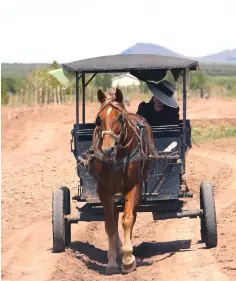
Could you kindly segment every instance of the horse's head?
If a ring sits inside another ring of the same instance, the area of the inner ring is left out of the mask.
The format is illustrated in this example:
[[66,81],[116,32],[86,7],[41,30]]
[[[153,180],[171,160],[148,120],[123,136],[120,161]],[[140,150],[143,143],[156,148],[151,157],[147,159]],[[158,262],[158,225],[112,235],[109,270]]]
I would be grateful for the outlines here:
[[126,111],[123,102],[123,95],[120,89],[117,88],[115,93],[112,93],[109,98],[101,91],[103,90],[98,90],[97,95],[98,100],[101,104],[100,112],[98,112],[95,124],[97,128],[100,137],[102,141],[102,145],[101,148],[106,157],[110,157],[114,156],[115,148],[117,148],[120,143],[122,137],[124,137],[126,133],[126,128],[125,113]]

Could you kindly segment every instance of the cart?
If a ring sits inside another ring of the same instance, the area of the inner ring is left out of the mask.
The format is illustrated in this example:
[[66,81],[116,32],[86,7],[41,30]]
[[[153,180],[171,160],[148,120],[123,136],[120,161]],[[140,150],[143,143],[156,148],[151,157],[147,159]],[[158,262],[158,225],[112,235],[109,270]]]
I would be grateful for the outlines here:
[[[158,159],[153,159],[152,168],[147,182],[143,184],[142,195],[142,201],[136,212],[152,212],[154,220],[161,220],[188,217],[191,218],[200,218],[201,231],[200,233],[202,242],[204,242],[207,248],[217,247],[217,227],[213,185],[209,183],[200,183],[200,199],[199,206],[194,210],[184,210],[184,200],[194,197],[192,192],[183,191],[182,178],[186,168],[186,149],[191,147],[191,125],[190,120],[186,119],[187,92],[188,74],[192,71],[199,69],[199,62],[183,58],[153,55],[135,54],[133,55],[116,55],[92,58],[73,62],[61,65],[65,71],[75,73],[76,83],[76,110],[75,114],[76,120],[72,130],[71,150],[76,160],[77,166],[77,173],[79,178],[78,193],[71,198],[69,187],[64,186],[53,192],[52,204],[53,252],[62,252],[71,244],[71,224],[83,221],[104,221],[104,216],[103,207],[96,193],[96,182],[90,174],[84,160],[83,155],[90,148],[95,127],[95,123],[86,123],[85,118],[86,87],[98,73],[115,73],[128,72],[142,81],[160,81],[166,76],[168,71],[171,72],[175,80],[182,79],[183,89],[183,117],[179,125],[157,126],[151,127],[152,129],[155,146],[159,156]],[[71,216],[71,200],[84,203],[83,207],[77,207],[79,213],[75,216]],[[121,194],[117,194],[114,199],[120,212],[124,211],[124,199]],[[82,95],[82,121],[79,120],[79,99]],[[82,80],[82,94],[79,93],[79,81]],[[90,76],[86,82],[86,75]],[[173,149],[167,149],[171,145]]]

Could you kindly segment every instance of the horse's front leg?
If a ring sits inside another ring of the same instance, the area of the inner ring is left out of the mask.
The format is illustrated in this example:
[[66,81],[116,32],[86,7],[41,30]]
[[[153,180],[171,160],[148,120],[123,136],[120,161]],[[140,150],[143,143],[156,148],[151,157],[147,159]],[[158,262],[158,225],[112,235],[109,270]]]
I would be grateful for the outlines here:
[[123,217],[122,218],[122,223],[124,231],[124,242],[123,249],[124,255],[122,259],[122,267],[123,271],[127,273],[132,271],[136,269],[136,260],[134,255],[133,254],[133,247],[131,239],[132,239],[132,232],[134,224],[136,220],[136,208],[139,203],[141,194],[141,188],[139,184],[138,184],[134,186],[134,187],[126,196],[125,208]]
[[118,226],[119,218],[119,212],[115,202],[114,203],[114,210],[115,214],[116,228],[116,246],[118,258],[121,259],[123,256],[122,244],[121,240],[119,236],[119,230],[118,232],[119,228]]
[[117,255],[117,232],[116,219],[115,214],[113,197],[112,196],[108,196],[105,194],[99,196],[101,201],[104,208],[105,224],[105,228],[108,238],[108,248],[109,246],[108,253],[108,264],[106,268],[106,274],[112,274],[119,273],[120,271],[116,261]]

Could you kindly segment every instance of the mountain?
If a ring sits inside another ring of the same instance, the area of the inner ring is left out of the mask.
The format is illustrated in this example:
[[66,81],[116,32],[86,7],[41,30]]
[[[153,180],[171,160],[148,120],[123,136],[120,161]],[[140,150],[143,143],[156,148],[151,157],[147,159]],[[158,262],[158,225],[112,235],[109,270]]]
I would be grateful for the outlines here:
[[191,59],[195,59],[198,60],[203,63],[220,63],[229,64],[236,63],[236,49],[230,50],[225,50],[221,52],[201,57],[188,57],[181,54],[179,54],[167,48],[163,47],[159,45],[148,43],[138,43],[121,52],[121,54],[154,54],[166,56],[183,57]]
[[[138,43],[121,52],[121,54],[154,54],[166,56],[183,57],[200,61],[202,67],[207,70],[212,75],[235,75],[236,71],[236,49],[230,50],[225,50],[221,52],[201,57],[188,57],[177,53],[169,49],[159,45],[150,43]],[[29,64],[25,63],[1,63],[1,75],[4,77],[17,77],[23,79],[27,79],[28,73],[38,68],[45,67],[50,67],[50,64],[43,63],[39,64],[33,63]]]
[[180,57],[184,57],[184,56],[172,51],[167,48],[163,47],[159,45],[148,43],[138,43],[134,45],[120,53],[123,54],[156,54],[166,56],[172,56],[176,57],[176,56]]
[[198,59],[207,62],[213,62],[218,63],[222,62],[231,63],[236,63],[236,48],[232,50],[230,50],[228,49],[217,53],[201,57]]

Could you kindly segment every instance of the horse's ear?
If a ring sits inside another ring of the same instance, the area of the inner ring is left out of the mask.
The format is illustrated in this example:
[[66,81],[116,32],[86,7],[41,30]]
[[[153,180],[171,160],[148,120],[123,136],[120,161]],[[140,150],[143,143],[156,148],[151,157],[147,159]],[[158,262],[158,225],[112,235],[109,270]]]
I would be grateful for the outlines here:
[[106,99],[106,96],[100,88],[97,93],[97,97],[99,102],[102,103],[104,103]]
[[120,103],[124,102],[123,101],[123,95],[122,91],[118,88],[116,88],[115,96],[115,100]]

